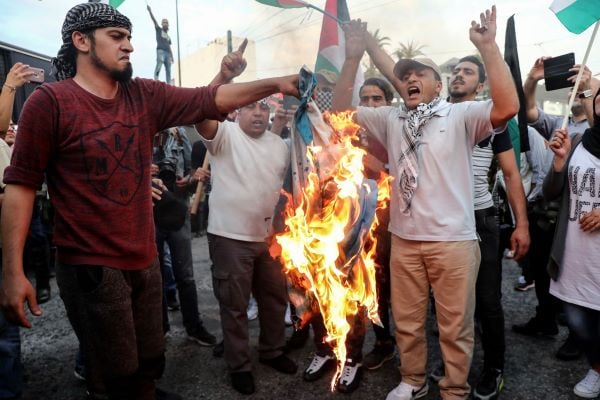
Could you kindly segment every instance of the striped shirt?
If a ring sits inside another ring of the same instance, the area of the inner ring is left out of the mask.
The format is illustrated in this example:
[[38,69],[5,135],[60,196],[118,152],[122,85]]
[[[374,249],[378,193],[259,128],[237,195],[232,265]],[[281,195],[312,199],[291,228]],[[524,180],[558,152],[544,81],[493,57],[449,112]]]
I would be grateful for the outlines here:
[[513,148],[509,134],[507,131],[490,138],[488,138],[475,145],[472,157],[472,162],[474,178],[474,210],[481,210],[486,209],[494,205],[491,193],[490,194],[488,176],[492,161],[494,155],[509,150]]

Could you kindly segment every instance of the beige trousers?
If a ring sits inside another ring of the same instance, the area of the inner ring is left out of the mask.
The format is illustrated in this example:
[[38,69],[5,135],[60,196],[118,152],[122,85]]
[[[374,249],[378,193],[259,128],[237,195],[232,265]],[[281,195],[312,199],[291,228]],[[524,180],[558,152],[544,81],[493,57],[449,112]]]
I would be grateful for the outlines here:
[[445,376],[439,383],[441,395],[444,400],[455,399],[467,399],[470,392],[470,387],[467,381],[473,353],[474,337],[475,286],[480,260],[480,251],[477,241],[433,242],[404,240],[392,234],[391,265],[391,300],[396,329],[396,338],[400,353],[401,363],[400,371],[403,381],[414,386],[421,386],[426,382],[427,346],[425,328],[427,314],[430,286],[434,293],[440,345],[445,368]]

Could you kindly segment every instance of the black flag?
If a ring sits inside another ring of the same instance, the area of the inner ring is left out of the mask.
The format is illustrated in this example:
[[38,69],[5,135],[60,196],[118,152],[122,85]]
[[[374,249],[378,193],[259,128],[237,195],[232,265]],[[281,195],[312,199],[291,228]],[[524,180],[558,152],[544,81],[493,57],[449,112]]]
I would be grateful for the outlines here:
[[514,18],[514,15],[508,19],[507,24],[505,40],[505,45],[504,58],[510,69],[511,74],[515,83],[520,104],[520,108],[518,114],[518,122],[520,137],[520,151],[523,152],[530,150],[527,128],[527,123],[525,105],[525,100],[521,76],[517,46]]

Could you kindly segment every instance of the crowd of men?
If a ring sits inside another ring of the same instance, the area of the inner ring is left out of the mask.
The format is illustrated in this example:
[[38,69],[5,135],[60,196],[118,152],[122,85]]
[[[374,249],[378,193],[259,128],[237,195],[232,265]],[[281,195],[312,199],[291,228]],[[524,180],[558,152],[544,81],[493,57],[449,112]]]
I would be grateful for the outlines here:
[[[247,395],[256,392],[249,345],[248,310],[251,295],[257,301],[260,332],[258,344],[259,362],[283,374],[296,374],[298,367],[285,353],[305,343],[310,328],[299,329],[286,344],[285,329],[288,289],[282,264],[268,253],[274,231],[281,228],[276,211],[281,209],[280,188],[290,188],[291,143],[286,134],[290,113],[279,109],[271,122],[271,94],[300,97],[300,76],[292,75],[242,83],[231,82],[245,70],[244,46],[225,56],[213,81],[206,88],[180,88],[156,80],[163,64],[169,82],[172,57],[166,19],[160,27],[148,6],[156,30],[157,62],[154,80],[131,77],[131,21],[115,9],[104,3],[84,3],[69,9],[62,27],[62,45],[53,63],[56,83],[41,85],[28,99],[15,126],[10,120],[16,90],[27,82],[32,70],[18,62],[10,71],[0,93],[0,154],[2,225],[2,345],[15,368],[0,375],[0,398],[16,398],[23,392],[18,325],[31,328],[24,303],[35,317],[43,313],[38,304],[50,299],[48,263],[36,269],[36,290],[25,275],[26,258],[47,259],[52,252],[60,295],[79,343],[77,373],[85,382],[89,399],[179,399],[179,395],[155,387],[165,368],[165,338],[169,332],[168,310],[180,309],[187,338],[202,346],[216,346],[217,338],[205,329],[199,310],[192,258],[190,196],[209,184],[207,233],[214,293],[219,305],[223,341],[219,344],[234,390]],[[446,100],[442,96],[441,69],[429,58],[392,60],[359,19],[344,24],[346,58],[339,77],[319,70],[314,97],[320,112],[354,110],[354,119],[363,129],[360,144],[366,149],[365,170],[369,178],[388,172],[393,178],[389,211],[381,211],[376,258],[381,327],[375,327],[376,346],[363,357],[362,348],[367,329],[364,309],[351,319],[344,368],[334,387],[346,394],[358,389],[364,369],[376,370],[399,353],[401,382],[387,394],[387,400],[411,400],[425,397],[429,392],[425,327],[430,303],[435,309],[442,360],[429,371],[443,399],[495,399],[504,387],[506,345],[501,297],[502,257],[506,247],[534,281],[539,305],[532,320],[511,329],[528,336],[557,335],[557,318],[562,308],[571,332],[556,357],[575,360],[584,352],[590,365],[589,373],[573,388],[578,397],[594,398],[600,395],[600,269],[597,263],[600,204],[595,182],[600,182],[600,131],[595,106],[599,86],[584,67],[568,128],[536,106],[535,93],[545,59],[537,60],[524,85],[531,149],[524,159],[534,172],[530,189],[525,191],[508,125],[520,108],[515,85],[496,42],[496,7],[472,23],[468,34],[480,57],[464,56],[453,69]],[[312,319],[316,352],[302,375],[308,383],[324,377],[337,363],[318,312]],[[385,79],[368,79],[360,89],[358,108],[352,105],[355,75],[366,52]],[[512,220],[508,240],[502,241],[493,188],[505,193]],[[467,382],[473,356],[476,320],[480,326],[484,363],[473,389]],[[44,185],[54,213],[51,230],[42,226],[35,192]],[[488,178],[496,160],[501,178],[492,188]],[[201,141],[191,144],[185,130],[195,130]],[[490,99],[477,101],[486,81]],[[395,89],[403,104],[392,105]],[[582,67],[573,65],[571,81]]]

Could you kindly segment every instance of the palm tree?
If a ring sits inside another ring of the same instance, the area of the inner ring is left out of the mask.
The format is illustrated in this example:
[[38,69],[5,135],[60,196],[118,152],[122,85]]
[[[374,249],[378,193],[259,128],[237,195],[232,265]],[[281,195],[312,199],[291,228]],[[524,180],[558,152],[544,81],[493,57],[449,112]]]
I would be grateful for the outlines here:
[[408,43],[399,43],[400,47],[395,50],[394,54],[398,59],[407,58],[413,58],[424,54],[421,50],[428,46],[418,44],[413,41],[409,41]]
[[[364,74],[365,78],[375,77],[379,75],[378,71],[371,58],[367,55],[364,56],[368,58],[363,62],[363,66],[365,69]],[[383,48],[384,46],[388,46],[390,43],[390,38],[386,36],[380,36],[380,32],[378,28],[374,32],[369,33],[373,36],[379,47]]]

